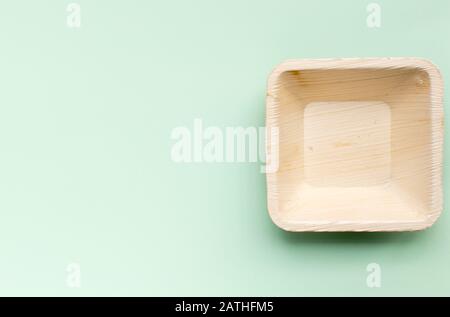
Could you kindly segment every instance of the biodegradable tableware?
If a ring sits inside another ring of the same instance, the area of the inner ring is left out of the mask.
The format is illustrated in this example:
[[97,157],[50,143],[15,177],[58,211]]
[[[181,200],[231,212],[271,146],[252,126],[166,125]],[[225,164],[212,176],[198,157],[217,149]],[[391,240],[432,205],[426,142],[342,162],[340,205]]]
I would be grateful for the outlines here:
[[427,228],[435,222],[442,210],[442,154],[444,117],[442,100],[443,84],[439,70],[430,62],[417,58],[372,58],[361,59],[292,60],[280,64],[269,77],[266,110],[266,127],[278,129],[278,155],[274,155],[275,148],[267,141],[267,152],[270,157],[278,157],[278,171],[267,174],[268,206],[270,216],[276,225],[288,231],[407,231]]

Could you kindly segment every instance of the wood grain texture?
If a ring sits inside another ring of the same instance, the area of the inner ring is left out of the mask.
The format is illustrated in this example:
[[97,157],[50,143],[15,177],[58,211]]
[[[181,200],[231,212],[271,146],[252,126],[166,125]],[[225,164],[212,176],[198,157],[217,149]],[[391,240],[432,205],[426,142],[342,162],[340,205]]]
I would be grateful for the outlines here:
[[[417,58],[372,58],[368,59],[334,59],[286,61],[278,66],[269,77],[266,104],[266,127],[278,129],[279,142],[278,147],[279,167],[276,172],[267,174],[268,209],[273,222],[287,231],[405,231],[420,230],[431,226],[442,212],[442,157],[444,116],[443,111],[443,82],[439,70],[431,62]],[[272,155],[270,144],[266,142],[268,155]]]

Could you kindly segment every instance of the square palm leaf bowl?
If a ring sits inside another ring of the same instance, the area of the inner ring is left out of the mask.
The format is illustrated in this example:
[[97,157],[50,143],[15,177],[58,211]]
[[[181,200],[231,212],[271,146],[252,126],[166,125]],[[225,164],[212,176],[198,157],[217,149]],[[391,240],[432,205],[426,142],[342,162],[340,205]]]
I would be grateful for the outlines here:
[[272,139],[266,141],[268,157],[277,161],[277,169],[267,172],[268,207],[270,216],[276,225],[287,231],[407,231],[420,230],[431,226],[439,216],[443,207],[442,188],[443,106],[443,82],[439,70],[431,62],[416,58],[375,58],[361,59],[292,60],[280,64],[269,77],[266,107],[266,124],[268,131],[275,130],[276,142]]

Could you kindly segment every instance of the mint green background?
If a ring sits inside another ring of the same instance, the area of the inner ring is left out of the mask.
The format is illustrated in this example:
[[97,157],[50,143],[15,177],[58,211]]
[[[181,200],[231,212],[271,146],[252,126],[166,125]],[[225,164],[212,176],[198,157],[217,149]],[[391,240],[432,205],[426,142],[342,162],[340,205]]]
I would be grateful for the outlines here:
[[[369,29],[366,25],[366,6],[370,1],[237,1],[124,1],[78,1],[82,8],[82,29],[66,28],[66,1],[15,1],[2,2],[0,22],[0,295],[58,295],[62,296],[99,295],[286,295],[290,296],[319,295],[450,295],[450,217],[447,209],[431,230],[415,233],[371,234],[295,234],[282,232],[269,219],[266,207],[265,175],[259,173],[259,163],[213,164],[175,164],[170,158],[172,128],[179,126],[192,127],[194,118],[201,118],[209,126],[260,126],[264,124],[264,105],[266,78],[273,67],[286,58],[413,56],[428,58],[439,66],[445,79],[449,78],[450,57],[450,1],[378,1],[382,7],[382,29]],[[382,288],[366,288],[366,264],[376,262],[382,266]],[[73,289],[66,287],[66,265],[78,261],[82,271],[82,288]],[[449,170],[445,165],[445,181]]]

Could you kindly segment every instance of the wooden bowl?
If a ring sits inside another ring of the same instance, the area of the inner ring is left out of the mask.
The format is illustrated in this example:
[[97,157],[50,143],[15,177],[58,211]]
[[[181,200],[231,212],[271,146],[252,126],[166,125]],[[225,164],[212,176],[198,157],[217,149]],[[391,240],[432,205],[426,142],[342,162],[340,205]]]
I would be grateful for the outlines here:
[[405,231],[420,230],[431,226],[442,212],[442,191],[443,103],[443,81],[438,69],[426,60],[414,58],[375,58],[362,59],[291,60],[280,64],[269,76],[266,111],[266,126],[278,132],[277,147],[267,140],[267,157],[278,158],[278,171],[267,173],[268,207],[270,216],[276,225],[287,231]]

